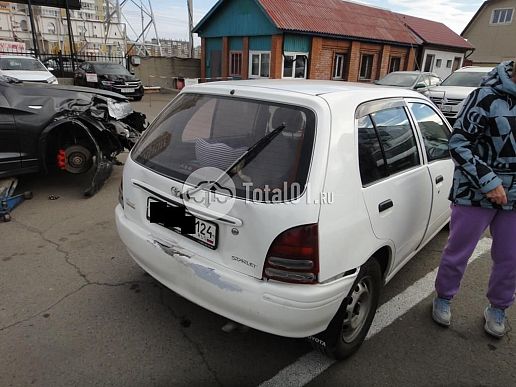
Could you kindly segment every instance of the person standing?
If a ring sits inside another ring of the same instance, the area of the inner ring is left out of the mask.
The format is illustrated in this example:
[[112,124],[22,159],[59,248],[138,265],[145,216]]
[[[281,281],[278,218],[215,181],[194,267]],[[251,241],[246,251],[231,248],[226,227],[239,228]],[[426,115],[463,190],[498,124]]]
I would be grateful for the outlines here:
[[455,164],[453,184],[450,196],[452,207],[449,238],[442,256],[435,284],[436,296],[433,301],[432,316],[435,322],[444,326],[451,325],[451,301],[458,291],[469,259],[485,230],[489,227],[492,235],[491,255],[493,262],[487,295],[490,304],[484,310],[485,331],[496,338],[505,336],[507,321],[505,310],[514,303],[516,286],[516,70],[514,61],[508,61],[500,64],[489,73],[482,83],[466,100],[455,124],[449,143],[450,152]]

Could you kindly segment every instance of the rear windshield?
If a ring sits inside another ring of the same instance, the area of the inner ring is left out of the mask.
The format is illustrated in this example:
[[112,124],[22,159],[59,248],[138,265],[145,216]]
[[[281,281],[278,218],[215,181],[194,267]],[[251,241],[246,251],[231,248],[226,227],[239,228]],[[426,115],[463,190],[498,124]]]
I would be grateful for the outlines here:
[[237,197],[265,201],[249,195],[250,190],[274,190],[281,194],[280,200],[291,200],[301,196],[305,188],[311,159],[315,128],[315,114],[310,110],[301,107],[251,100],[186,93],[180,96],[162,112],[133,150],[132,157],[136,162],[156,172],[184,183],[190,174],[201,168],[212,167],[225,171],[251,147],[278,127],[285,128],[249,162],[240,172],[232,177],[235,184]]
[[380,85],[392,86],[405,87],[409,87],[413,85],[420,76],[417,74],[409,74],[391,73],[386,76],[381,80],[376,83]]
[[452,74],[441,83],[441,86],[453,86],[468,87],[472,87],[476,88],[480,86],[483,78],[487,75],[488,71],[484,72],[456,72]]

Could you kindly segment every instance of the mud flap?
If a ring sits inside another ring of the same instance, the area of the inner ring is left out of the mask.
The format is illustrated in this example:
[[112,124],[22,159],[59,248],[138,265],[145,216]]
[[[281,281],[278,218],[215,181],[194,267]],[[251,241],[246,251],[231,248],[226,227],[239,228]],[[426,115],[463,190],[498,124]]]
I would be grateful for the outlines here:
[[101,189],[105,182],[110,176],[112,172],[113,168],[113,161],[108,159],[101,155],[95,167],[95,172],[90,185],[88,189],[83,192],[86,197],[92,197]]

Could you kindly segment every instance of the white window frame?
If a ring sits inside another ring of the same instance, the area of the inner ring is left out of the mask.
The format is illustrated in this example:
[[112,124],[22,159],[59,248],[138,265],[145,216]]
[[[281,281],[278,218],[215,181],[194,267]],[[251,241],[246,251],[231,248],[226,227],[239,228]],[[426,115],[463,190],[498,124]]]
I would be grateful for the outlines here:
[[[358,78],[359,76],[359,81],[371,81],[374,77],[374,66],[375,54],[366,52],[364,52],[360,54],[360,62],[359,71]],[[362,77],[362,76],[361,72],[363,63],[365,56],[369,56],[371,57],[370,76],[369,78],[365,77]]]
[[[336,80],[344,80],[344,75],[345,65],[344,60],[346,59],[347,55],[342,53],[335,53],[334,57],[333,72],[333,79]],[[338,70],[337,64],[339,60],[340,58],[340,75],[339,75],[337,70]]]
[[[252,79],[263,78],[265,79],[270,78],[271,62],[272,57],[271,55],[271,51],[249,51],[249,78]],[[261,63],[262,65],[262,55],[263,55],[268,53],[269,57],[269,76],[267,77],[261,77],[260,75],[262,72]],[[254,75],[252,74],[252,70],[253,60],[252,62],[253,55],[259,55],[260,60],[259,61],[259,68],[258,75]]]
[[[282,78],[285,79],[306,79],[307,75],[308,65],[308,61],[309,53],[305,52],[284,52],[282,56]],[[295,78],[295,63],[297,59],[297,56],[305,56],[306,58],[306,62],[304,74],[303,78]],[[292,70],[292,74],[289,76],[285,76],[284,73],[285,60],[285,56],[291,56],[295,57],[294,64]]]
[[[497,8],[492,11],[490,21],[490,25],[511,25],[514,18],[515,8],[509,8],[511,7],[507,8]],[[500,21],[494,22],[494,16],[496,11],[508,11],[512,9],[511,18],[509,21],[499,22]]]

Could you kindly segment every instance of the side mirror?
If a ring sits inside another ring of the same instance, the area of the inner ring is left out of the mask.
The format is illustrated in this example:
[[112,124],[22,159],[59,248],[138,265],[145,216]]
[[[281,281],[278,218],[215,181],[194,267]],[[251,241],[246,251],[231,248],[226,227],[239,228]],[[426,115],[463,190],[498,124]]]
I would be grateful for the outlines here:
[[132,75],[135,75],[135,72],[134,71],[130,71],[131,76]]
[[427,88],[427,85],[424,83],[417,83],[414,87],[415,90],[424,89],[422,88]]

